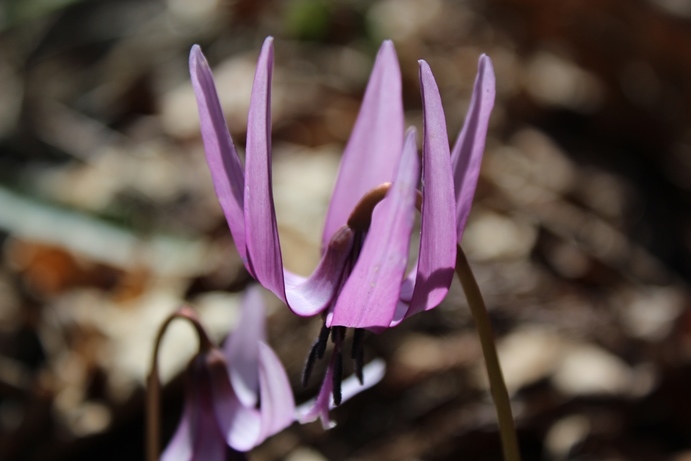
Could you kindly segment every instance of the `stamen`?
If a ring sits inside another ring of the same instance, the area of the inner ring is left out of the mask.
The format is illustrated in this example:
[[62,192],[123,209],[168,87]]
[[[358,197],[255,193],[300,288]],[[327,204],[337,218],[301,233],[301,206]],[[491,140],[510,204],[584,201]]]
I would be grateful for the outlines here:
[[323,359],[331,329],[324,324],[321,329],[318,337],[313,344],[307,357],[301,380],[302,386],[307,387],[316,359]]
[[361,350],[355,358],[355,373],[360,385],[364,385],[364,375],[363,371],[364,365],[364,352],[365,351]]
[[345,336],[346,328],[341,326],[336,326],[332,328],[332,333],[331,337],[334,344],[334,349],[332,353],[333,361],[332,388],[332,393],[335,405],[339,405],[342,400],[341,383],[342,385],[343,366],[342,355],[343,343]]
[[355,359],[359,352],[362,348],[362,344],[364,336],[364,328],[356,328],[354,330],[352,342],[351,354],[351,358]]
[[313,368],[318,352],[319,340],[317,340],[311,348],[306,360],[301,379],[301,383],[303,387],[307,387]]
[[334,366],[332,378],[333,382],[332,393],[335,405],[340,405],[342,401],[342,394],[341,390],[343,369],[342,362],[342,352],[339,350],[335,350],[333,353],[335,354],[334,361]]
[[341,326],[334,326],[332,329],[332,334],[331,336],[333,344],[340,350],[340,347],[345,337],[345,334],[346,328]]
[[359,328],[354,330],[351,352],[351,357],[355,362],[355,372],[359,382],[362,386],[364,383],[363,369],[364,363],[364,350],[363,346],[364,330],[365,329]]
[[319,336],[314,346],[318,346],[317,351],[317,358],[322,359],[324,355],[329,336],[331,329],[325,325],[323,325],[320,331]]

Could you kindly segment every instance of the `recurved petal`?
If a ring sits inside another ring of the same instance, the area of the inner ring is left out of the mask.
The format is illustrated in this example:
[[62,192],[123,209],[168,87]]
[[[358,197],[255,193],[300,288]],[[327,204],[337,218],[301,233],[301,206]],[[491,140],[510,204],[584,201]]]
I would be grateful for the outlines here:
[[[308,423],[314,421],[318,418],[321,418],[324,429],[328,429],[336,426],[330,419],[329,414],[329,410],[335,407],[332,394],[333,377],[332,374],[332,367],[329,367],[326,374],[322,387],[317,397],[299,406],[296,411],[298,421],[302,424]],[[370,388],[380,382],[384,375],[386,370],[386,366],[384,361],[380,359],[376,359],[365,366],[363,370],[363,384],[360,384],[359,380],[356,375],[352,375],[343,381],[341,386],[342,404],[351,398],[363,391]]]
[[230,446],[239,451],[248,451],[260,444],[268,437],[275,434],[290,425],[295,419],[295,406],[291,388],[285,371],[278,358],[268,345],[260,341],[258,345],[258,371],[260,395],[259,409],[242,405],[235,396],[228,380],[219,379],[215,381],[216,386],[214,396],[216,416]]
[[264,43],[258,61],[252,91],[248,120],[246,151],[246,176],[244,200],[245,232],[250,271],[262,285],[285,301],[285,294],[282,259],[272,191],[271,158],[271,83],[273,67],[273,37],[268,37]]
[[420,61],[420,80],[423,105],[423,141],[421,234],[417,265],[414,281],[414,289],[406,317],[436,307],[446,296],[454,274],[455,260],[456,232],[454,216],[455,210],[454,186],[451,165],[451,160],[444,113],[438,88],[429,65],[424,61]]
[[333,359],[327,368],[319,393],[316,398],[300,406],[296,411],[298,421],[303,424],[315,421],[319,418],[321,421],[323,429],[327,430],[335,427],[335,423],[330,420],[329,411],[333,404],[332,398],[333,382]]
[[400,158],[404,132],[404,123],[400,71],[393,43],[386,40],[382,45],[377,56],[354,128],[343,154],[336,184],[330,204],[325,224],[322,242],[323,248],[327,245],[335,231],[345,223],[357,202],[370,190],[382,183],[391,181]]
[[259,443],[268,437],[277,433],[292,424],[295,419],[295,405],[293,395],[287,375],[279,359],[267,344],[259,343],[259,362],[260,406],[262,433]]
[[339,285],[344,263],[349,254],[353,236],[350,230],[338,230],[327,247],[319,266],[309,278],[300,277],[283,269],[281,251],[272,192],[271,165],[270,113],[271,93],[270,89],[273,64],[273,40],[270,36],[264,43],[259,58],[253,86],[248,122],[244,200],[244,217],[248,270],[263,286],[271,291],[287,304],[297,315],[310,316],[323,311],[333,298]]
[[242,404],[232,388],[225,358],[219,351],[212,351],[207,358],[207,365],[211,378],[211,387],[213,399],[213,411],[225,443],[236,450],[245,452],[250,450],[263,440],[262,435],[261,416],[258,410],[253,406],[247,407]]
[[346,226],[342,226],[333,236],[319,265],[308,279],[285,271],[287,305],[295,314],[303,316],[312,316],[324,310],[333,298],[340,285],[345,263],[350,254],[354,239],[354,232]]
[[265,310],[261,290],[256,284],[247,289],[242,304],[241,317],[236,327],[225,342],[223,349],[228,366],[231,383],[236,394],[245,407],[254,407],[258,401],[259,391],[259,341],[266,341],[265,324]]
[[465,122],[452,151],[452,159],[456,200],[456,217],[457,243],[461,242],[464,229],[471,207],[476,187],[484,151],[489,120],[495,99],[495,77],[493,68],[490,58],[483,54],[479,60],[479,69],[475,81],[473,93]]
[[385,198],[374,209],[370,228],[358,260],[339,296],[332,313],[327,316],[327,325],[360,328],[385,328],[389,326],[393,318],[399,298],[403,276],[407,265],[408,253],[411,234],[414,222],[419,168],[415,140],[415,129],[410,129],[407,134],[396,177]]
[[201,133],[207,160],[215,190],[232,234],[237,249],[246,266],[245,231],[243,200],[244,188],[244,173],[243,168],[229,133],[219,100],[210,68],[199,46],[195,44],[190,53],[189,64],[193,88],[196,97],[200,121]]

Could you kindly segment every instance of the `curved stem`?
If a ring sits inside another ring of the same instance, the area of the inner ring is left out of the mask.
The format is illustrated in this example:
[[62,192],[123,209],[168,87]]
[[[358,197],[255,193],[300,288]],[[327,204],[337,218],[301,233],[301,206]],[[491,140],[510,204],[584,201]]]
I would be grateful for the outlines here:
[[172,321],[177,318],[185,319],[191,323],[198,334],[200,351],[207,350],[212,347],[211,341],[195,313],[191,308],[184,306],[168,316],[161,326],[157,334],[153,351],[150,372],[147,380],[145,440],[146,440],[146,461],[157,461],[160,453],[160,397],[161,389],[160,380],[158,372],[158,354],[164,334]]
[[464,291],[475,322],[482,349],[490,385],[490,389],[497,414],[504,457],[505,461],[520,461],[520,455],[509,396],[503,376],[494,340],[494,336],[489,316],[481,293],[463,250],[457,244],[456,272]]

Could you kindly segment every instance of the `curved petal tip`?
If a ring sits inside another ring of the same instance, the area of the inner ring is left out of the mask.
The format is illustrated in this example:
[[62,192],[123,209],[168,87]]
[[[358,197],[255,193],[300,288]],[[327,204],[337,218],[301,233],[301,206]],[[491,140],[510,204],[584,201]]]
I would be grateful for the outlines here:
[[263,53],[269,50],[273,51],[273,45],[274,39],[271,35],[265,38],[265,39],[262,46],[262,53]]
[[461,242],[464,228],[472,203],[484,151],[490,116],[494,105],[496,93],[496,81],[491,59],[484,54],[479,57],[478,69],[470,104],[464,125],[458,137],[451,154],[452,158],[456,199],[457,235],[457,242]]
[[198,44],[194,44],[190,50],[189,63],[190,71],[195,72],[199,70],[199,66],[204,66],[208,68],[208,63],[203,53],[201,48]]
[[482,54],[479,59],[478,64],[478,73],[482,76],[483,84],[484,82],[485,91],[495,91],[496,79],[492,61],[490,57],[485,54]]
[[[395,46],[392,40],[384,40],[378,52],[378,54],[389,60],[394,60],[396,65],[398,65],[398,58],[396,53]],[[386,64],[389,65],[391,64]]]
[[344,152],[332,198],[329,207],[323,233],[322,248],[326,246],[337,229],[347,222],[349,216],[361,197],[380,184],[391,181],[395,173],[402,151],[404,127],[404,118],[400,69],[393,42],[389,41],[383,42],[378,52],[354,127]]

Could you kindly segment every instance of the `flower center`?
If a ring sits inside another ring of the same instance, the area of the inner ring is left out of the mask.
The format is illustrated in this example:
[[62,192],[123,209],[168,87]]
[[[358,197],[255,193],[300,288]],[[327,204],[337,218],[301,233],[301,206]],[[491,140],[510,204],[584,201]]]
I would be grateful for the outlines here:
[[[343,358],[345,346],[346,328],[341,326],[337,326],[330,328],[325,325],[323,325],[319,335],[312,346],[308,355],[302,377],[302,385],[306,388],[316,360],[324,357],[329,337],[331,337],[334,346],[331,355],[331,359],[328,366],[332,368],[331,372],[333,401],[338,406],[342,400],[341,386],[343,378]],[[360,383],[363,384],[364,348],[363,349],[364,329],[354,329],[350,353],[350,357],[354,363],[355,373]]]
[[[330,336],[333,346],[326,376],[331,375],[332,383],[331,387],[334,403],[338,406],[342,401],[341,386],[343,375],[343,356],[345,347],[346,327],[338,326],[328,327],[324,324],[308,355],[302,375],[302,386],[306,387],[316,362],[324,357]],[[350,357],[354,361],[355,374],[362,385],[363,382],[364,351],[363,347],[364,329],[355,329],[353,334]],[[356,263],[361,251],[367,228],[353,228],[355,232],[354,241],[350,254],[346,261],[340,281],[341,288],[349,276]],[[335,303],[340,293],[340,288],[332,301],[331,307],[324,312],[328,313]],[[381,197],[370,205],[370,215],[372,209],[381,199]]]
[[[306,388],[316,361],[323,359],[330,337],[334,346],[328,366],[325,380],[332,379],[331,391],[335,405],[339,405],[342,399],[341,386],[343,378],[343,365],[344,343],[346,336],[346,328],[341,326],[328,327],[323,325],[318,337],[312,345],[306,361],[302,377],[302,385]],[[340,284],[342,288],[356,264],[364,243],[365,238],[371,224],[372,214],[377,204],[383,200],[391,187],[391,183],[384,183],[372,189],[364,195],[354,208],[347,221],[347,226],[355,232],[354,241],[350,255],[347,259],[340,280]],[[355,374],[362,385],[363,384],[364,348],[363,349],[364,329],[354,329],[350,354],[350,358],[354,361]],[[330,308],[325,311],[328,316],[340,294],[340,288],[336,294]],[[416,205],[419,211],[422,201],[422,197],[419,191]]]

